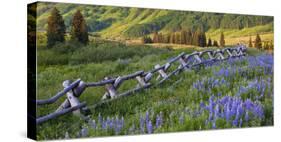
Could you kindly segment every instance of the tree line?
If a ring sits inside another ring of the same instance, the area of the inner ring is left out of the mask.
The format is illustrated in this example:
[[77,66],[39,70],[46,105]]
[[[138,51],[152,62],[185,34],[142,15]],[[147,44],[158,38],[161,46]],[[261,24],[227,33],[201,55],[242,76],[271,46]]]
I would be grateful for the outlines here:
[[[63,18],[57,8],[53,8],[51,12],[51,14],[48,18],[47,25],[48,23],[47,30],[47,47],[53,47],[56,43],[61,42],[61,43],[65,42],[66,27],[64,22]],[[88,31],[87,25],[85,20],[83,16],[80,11],[81,10],[77,10],[74,14],[72,19],[70,35],[72,41],[76,41],[79,42],[83,44],[87,44],[89,42]]]
[[142,43],[167,43],[178,44],[193,45],[201,47],[212,47],[210,46],[219,47],[224,47],[225,45],[225,41],[223,32],[221,33],[220,38],[219,45],[218,42],[219,41],[213,40],[210,38],[207,40],[205,32],[202,30],[199,29],[194,32],[193,32],[190,30],[182,30],[179,32],[171,32],[167,34],[163,34],[160,32],[154,32],[152,38],[151,37],[147,35],[142,37]]
[[258,49],[273,50],[274,47],[272,39],[269,43],[269,41],[265,41],[263,42],[259,34],[257,34],[255,40],[256,41],[252,41],[251,35],[249,39],[248,47],[254,47]]

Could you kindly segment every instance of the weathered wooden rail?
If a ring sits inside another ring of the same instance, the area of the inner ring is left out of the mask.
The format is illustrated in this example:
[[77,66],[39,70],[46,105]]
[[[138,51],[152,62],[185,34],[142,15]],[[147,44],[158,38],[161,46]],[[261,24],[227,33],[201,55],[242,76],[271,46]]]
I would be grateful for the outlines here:
[[[100,102],[90,107],[96,107],[96,106],[116,99],[121,97],[126,96],[147,88],[161,84],[171,77],[171,76],[179,74],[182,71],[189,70],[200,65],[211,64],[218,61],[222,61],[231,58],[241,57],[246,55],[246,47],[243,45],[238,45],[240,46],[230,48],[226,48],[214,50],[207,50],[199,52],[196,51],[190,54],[182,53],[166,62],[165,64],[161,65],[158,64],[154,66],[154,69],[146,72],[142,71],[138,71],[134,73],[127,75],[115,77],[106,77],[102,80],[98,82],[94,82],[86,83],[79,79],[72,82],[69,80],[64,81],[62,85],[63,85],[64,89],[51,98],[44,100],[36,100],[36,105],[40,106],[54,103],[55,102],[64,95],[66,94],[66,98],[64,102],[58,107],[56,111],[47,115],[40,117],[36,119],[36,123],[39,124],[67,113],[72,112],[76,115],[81,115],[80,111],[87,106],[85,102],[81,103],[78,99],[86,88],[91,87],[104,86],[106,90]],[[137,81],[136,87],[131,89],[124,92],[119,92],[118,89],[123,82],[132,79],[136,79]],[[178,66],[175,70],[168,72],[172,64]],[[156,79],[156,83],[152,83],[152,77],[157,75]]]

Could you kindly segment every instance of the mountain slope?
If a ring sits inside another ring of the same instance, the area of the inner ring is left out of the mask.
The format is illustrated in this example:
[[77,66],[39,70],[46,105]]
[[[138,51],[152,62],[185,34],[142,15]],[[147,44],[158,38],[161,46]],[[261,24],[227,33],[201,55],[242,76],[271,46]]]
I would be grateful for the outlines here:
[[73,14],[76,10],[80,9],[86,20],[90,32],[98,32],[103,37],[117,38],[120,37],[139,37],[157,31],[167,32],[176,31],[183,29],[188,29],[195,30],[198,28],[204,29],[206,31],[220,29],[240,29],[266,25],[273,23],[273,17],[267,16],[236,15],[234,14],[208,13],[201,12],[179,11],[151,9],[120,7],[107,6],[87,5],[83,5],[59,3],[38,3],[37,28],[41,31],[45,31],[47,27],[47,19],[50,14],[50,10],[55,7],[59,10],[63,17],[68,31],[69,31]]

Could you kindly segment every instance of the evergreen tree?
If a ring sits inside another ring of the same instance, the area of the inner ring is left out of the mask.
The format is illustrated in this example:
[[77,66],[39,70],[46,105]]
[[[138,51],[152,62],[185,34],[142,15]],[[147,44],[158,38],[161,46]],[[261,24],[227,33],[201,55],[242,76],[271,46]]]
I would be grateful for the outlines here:
[[251,36],[250,35],[249,44],[248,46],[250,47],[253,47],[252,42]]
[[265,50],[269,50],[269,45],[268,41],[264,43],[264,48]]
[[160,43],[164,43],[164,38],[162,33],[159,33],[158,38],[158,42]]
[[154,31],[153,37],[152,41],[153,39],[153,43],[158,43],[159,42],[159,38],[157,30],[155,33]]
[[262,49],[262,42],[259,34],[256,35],[255,43],[255,47],[259,49]]
[[48,22],[47,33],[47,47],[52,47],[57,42],[64,42],[65,40],[64,36],[65,34],[65,26],[64,21],[58,10],[55,8],[53,8],[51,12],[51,14],[48,18],[47,24]]
[[74,15],[72,20],[71,35],[71,39],[75,41],[82,42],[80,43],[87,44],[89,42],[88,31],[87,25],[85,20],[83,16],[80,11],[81,10],[77,10],[77,11]]
[[213,46],[211,38],[208,39],[208,44],[207,45],[208,47],[212,47]]
[[205,32],[201,31],[200,30],[198,37],[198,45],[201,47],[206,47],[207,43],[206,45],[206,36]]
[[224,47],[225,45],[225,41],[223,32],[222,31],[220,38],[220,47]]
[[168,35],[167,33],[164,37],[164,42],[166,43],[170,43],[170,32]]
[[175,33],[171,33],[170,38],[170,43],[174,43],[172,44],[176,43],[175,37]]
[[187,37],[186,39],[187,33],[187,32],[183,30],[182,30],[180,34],[180,43],[182,44],[186,44],[186,41]]
[[218,42],[215,40],[214,39],[213,46],[215,47],[219,47]]
[[181,44],[181,38],[179,33],[175,33],[175,40],[176,44]]
[[269,45],[269,49],[271,50],[275,49],[274,48],[273,42],[272,39]]
[[188,29],[186,35],[186,43],[187,45],[191,45],[192,41],[192,33],[190,29]]
[[192,36],[192,45],[199,46],[199,37],[200,31],[198,30],[194,32]]

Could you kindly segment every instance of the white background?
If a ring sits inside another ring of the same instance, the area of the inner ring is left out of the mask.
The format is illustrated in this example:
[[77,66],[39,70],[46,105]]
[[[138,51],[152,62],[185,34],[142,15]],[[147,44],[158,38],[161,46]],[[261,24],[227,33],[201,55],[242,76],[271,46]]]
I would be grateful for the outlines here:
[[[270,15],[274,16],[275,56],[274,85],[274,97],[275,101],[274,108],[274,127],[252,128],[241,129],[221,130],[198,132],[192,132],[176,133],[152,135],[138,136],[127,136],[117,137],[78,139],[70,141],[83,141],[87,142],[92,141],[107,142],[111,141],[118,142],[136,141],[143,142],[156,141],[160,142],[167,141],[214,141],[218,142],[223,141],[231,142],[244,141],[280,141],[281,130],[280,111],[281,107],[280,90],[280,65],[281,61],[280,44],[281,39],[280,37],[281,3],[277,0],[82,0],[78,3],[124,6],[173,9],[230,13],[252,14],[259,15]],[[7,0],[1,1],[0,16],[0,70],[0,142],[12,141],[13,142],[32,141],[26,138],[27,128],[26,124],[27,118],[27,71],[27,47],[26,43],[27,15],[27,3],[34,2],[31,0]],[[48,0],[59,2],[78,2],[78,0]]]

